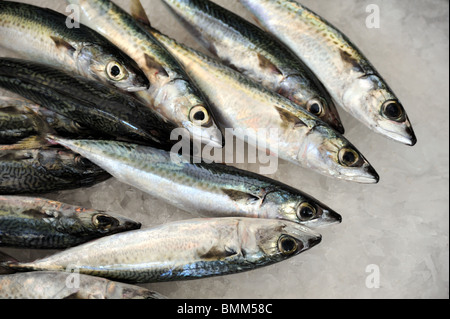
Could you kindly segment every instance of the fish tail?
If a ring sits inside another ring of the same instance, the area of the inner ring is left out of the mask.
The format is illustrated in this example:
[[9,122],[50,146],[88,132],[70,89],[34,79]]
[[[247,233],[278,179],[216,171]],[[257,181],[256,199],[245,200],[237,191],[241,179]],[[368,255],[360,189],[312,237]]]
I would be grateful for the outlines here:
[[10,256],[2,252],[0,252],[0,275],[11,274],[16,272],[16,270],[11,266],[18,263],[18,261],[17,260]]

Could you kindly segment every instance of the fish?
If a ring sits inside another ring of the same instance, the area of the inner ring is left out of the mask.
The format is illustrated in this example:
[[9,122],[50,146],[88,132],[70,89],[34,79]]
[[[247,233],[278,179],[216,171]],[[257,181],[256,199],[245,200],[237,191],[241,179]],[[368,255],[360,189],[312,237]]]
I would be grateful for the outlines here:
[[78,122],[82,126],[100,133],[104,136],[126,139],[146,144],[157,145],[164,147],[172,145],[174,142],[170,140],[170,135],[175,126],[167,122],[157,113],[151,110],[130,95],[96,81],[79,76],[75,76],[64,71],[42,64],[19,59],[7,58],[0,58],[0,86],[50,110]]
[[106,0],[67,0],[68,3],[77,5],[81,8],[80,19],[82,23],[92,28],[106,37],[137,62],[139,66],[145,73],[150,82],[149,90],[136,93],[137,97],[149,107],[157,111],[166,119],[178,127],[187,130],[191,138],[216,148],[223,148],[224,140],[220,127],[215,123],[215,117],[201,91],[194,84],[175,58],[150,34],[140,26],[139,22],[112,1]]
[[203,46],[227,65],[251,78],[269,89],[286,97],[330,125],[334,129],[343,135],[345,131],[338,112],[330,96],[318,79],[291,51],[269,34],[241,17],[209,0],[164,0],[165,4],[174,12]]
[[0,246],[5,247],[37,249],[63,249],[79,245],[94,239],[121,232],[139,229],[141,224],[126,217],[108,212],[93,209],[89,209],[56,201],[33,197],[5,196],[0,195]]
[[0,151],[0,194],[6,195],[35,194],[49,193],[54,191],[69,190],[85,187],[89,187],[106,180],[111,177],[108,173],[88,160],[70,151],[58,148],[46,147],[42,148],[23,150],[8,150]]
[[251,12],[260,25],[286,45],[305,63],[324,85],[336,103],[350,114],[372,130],[390,139],[413,147],[417,142],[417,138],[405,109],[393,91],[363,53],[352,43],[350,39],[325,19],[297,2],[290,0],[239,0]]
[[0,145],[6,145],[15,144],[23,140],[33,136],[39,135],[39,131],[46,125],[43,121],[31,108],[32,103],[28,103],[22,100],[6,97],[0,97]]
[[[24,99],[5,97],[0,97],[0,145],[10,145],[15,144],[19,145],[26,144],[28,148],[30,145],[29,141],[33,139],[38,143],[34,147],[39,147],[43,142],[45,134],[50,132],[55,133],[59,136],[71,138],[85,138],[94,137],[101,138],[101,134],[88,129],[84,127],[75,121],[40,106]],[[41,137],[39,145],[39,136]]]
[[17,271],[65,271],[69,266],[81,274],[96,276],[128,283],[145,283],[190,280],[238,273],[252,270],[286,260],[308,250],[321,242],[321,235],[301,225],[287,221],[266,219],[240,218],[201,218],[173,222],[154,227],[117,234],[86,243],[29,263],[11,262],[0,263],[0,267],[5,267]]
[[100,34],[81,24],[76,27],[69,28],[66,23],[68,18],[64,15],[53,10],[28,4],[9,1],[0,1],[0,46],[10,50],[20,57],[59,68],[107,84],[124,91],[134,92],[148,89],[150,84],[143,71],[137,66],[136,62],[129,57]]
[[194,163],[191,158],[187,159],[181,155],[150,147],[114,141],[70,140],[52,137],[52,141],[64,146],[92,161],[122,182],[135,187],[182,210],[205,217],[238,217],[279,219],[286,220],[316,228],[340,223],[343,219],[339,214],[312,197],[294,188],[261,175],[239,169],[234,167],[221,164]]
[[[350,141],[315,116],[303,109],[298,108],[292,101],[266,88],[242,74],[228,67],[219,61],[204,54],[177,42],[153,28],[146,28],[178,59],[188,73],[206,95],[218,119],[220,126],[229,131],[237,138],[257,147],[293,164],[310,169],[325,176],[358,183],[373,184],[379,182],[379,176],[372,166]],[[269,134],[258,134],[260,129]]]
[[116,300],[123,299],[167,299],[166,297],[158,293],[142,287],[112,281],[102,278],[85,275],[59,272],[31,272],[0,276],[0,299],[112,299]]

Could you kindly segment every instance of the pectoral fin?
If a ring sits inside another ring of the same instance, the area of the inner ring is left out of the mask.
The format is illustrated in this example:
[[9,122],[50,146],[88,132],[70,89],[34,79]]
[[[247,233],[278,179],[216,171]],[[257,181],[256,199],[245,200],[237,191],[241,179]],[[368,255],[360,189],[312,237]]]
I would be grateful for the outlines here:
[[248,193],[239,191],[226,189],[222,189],[222,191],[234,201],[236,202],[240,202],[246,204],[254,204],[261,201],[261,198],[253,194]]
[[298,118],[298,117],[286,110],[281,108],[277,108],[278,113],[279,112],[281,120],[285,123],[291,123],[294,125],[295,129],[296,127],[307,126],[303,121]]
[[283,75],[283,72],[273,63],[268,59],[262,55],[258,53],[257,55],[258,57],[260,67],[271,72],[271,73],[275,73],[281,75]]
[[169,76],[166,70],[153,58],[146,54],[145,53],[145,58],[147,67],[150,69],[156,70],[156,72],[155,73],[161,76],[169,77]]
[[64,48],[72,54],[75,52],[76,52],[76,48],[75,48],[69,43],[63,39],[57,37],[51,36],[50,37],[54,42],[57,48]]

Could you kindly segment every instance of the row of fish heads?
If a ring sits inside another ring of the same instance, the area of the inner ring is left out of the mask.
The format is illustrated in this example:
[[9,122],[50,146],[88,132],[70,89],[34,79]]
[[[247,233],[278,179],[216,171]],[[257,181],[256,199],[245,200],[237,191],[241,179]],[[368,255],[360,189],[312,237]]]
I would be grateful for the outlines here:
[[[183,127],[195,137],[214,146],[223,146],[223,137],[218,127],[239,129],[276,128],[278,132],[276,138],[261,140],[261,136],[248,134],[248,130],[235,130],[238,138],[244,138],[251,144],[278,145],[274,153],[283,159],[314,170],[327,176],[364,183],[378,182],[379,176],[364,157],[339,131],[343,131],[336,122],[336,115],[328,116],[334,119],[327,124],[315,115],[327,114],[325,105],[332,104],[330,99],[321,97],[324,93],[317,81],[307,81],[312,75],[304,69],[294,91],[284,95],[298,97],[291,100],[273,92],[250,78],[199,52],[178,43],[162,34],[145,23],[145,14],[137,1],[133,3],[134,18],[113,3],[106,1],[89,1],[82,4],[82,21],[97,31],[96,36],[131,57],[132,61],[124,62],[118,58],[106,63],[107,59],[87,59],[95,55],[79,43],[80,34],[57,37],[53,32],[56,24],[68,33],[65,17],[49,10],[26,5],[17,8],[16,3],[2,2],[2,8],[11,19],[23,16],[22,11],[42,10],[41,16],[48,17],[51,11],[51,19],[45,19],[38,24],[47,32],[40,33],[56,52],[38,52],[23,45],[10,47],[25,56],[33,58],[41,63],[50,60],[56,65],[55,57],[62,52],[64,56],[79,57],[78,51],[85,54],[81,63],[79,58],[69,63],[60,63],[61,68],[108,83],[116,83],[117,88],[139,91],[136,96],[125,95],[117,90],[76,77],[76,81],[65,73],[43,65],[11,59],[1,59],[3,74],[0,85],[31,100],[75,121],[82,126],[115,137],[168,148],[174,142],[169,140],[170,132],[177,127]],[[274,69],[263,55],[258,54],[259,64]],[[93,43],[92,30],[81,25],[77,32],[89,29],[90,42],[83,38],[83,43]],[[140,79],[138,87],[130,87],[130,79]],[[265,44],[268,38],[264,32],[265,38],[257,40]],[[64,103],[54,103],[64,96]],[[147,79],[149,88],[145,90],[146,85],[143,79]],[[273,41],[268,47],[277,47]],[[245,132],[246,136],[239,136],[239,132]],[[116,82],[110,79],[117,74]],[[289,80],[294,76],[285,75]],[[250,35],[258,34],[251,30]],[[12,23],[10,29],[17,25]],[[299,83],[307,84],[299,87]],[[41,80],[45,75],[46,81]]]

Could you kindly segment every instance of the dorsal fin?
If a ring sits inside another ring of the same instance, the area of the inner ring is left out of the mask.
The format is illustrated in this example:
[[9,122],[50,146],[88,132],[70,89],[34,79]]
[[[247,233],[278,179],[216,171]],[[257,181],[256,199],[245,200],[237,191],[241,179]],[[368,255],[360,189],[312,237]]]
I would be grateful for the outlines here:
[[144,25],[147,26],[151,27],[151,24],[143,6],[140,0],[132,0],[131,3],[130,7],[131,11],[131,15],[137,20]]

